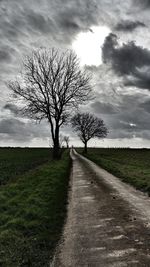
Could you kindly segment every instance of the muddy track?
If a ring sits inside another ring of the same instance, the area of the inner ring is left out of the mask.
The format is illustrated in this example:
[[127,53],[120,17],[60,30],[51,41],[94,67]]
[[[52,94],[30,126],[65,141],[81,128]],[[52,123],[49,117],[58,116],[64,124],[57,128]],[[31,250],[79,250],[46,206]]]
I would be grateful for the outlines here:
[[73,150],[71,154],[73,161],[73,167],[71,181],[71,189],[69,195],[68,216],[61,242],[58,246],[54,260],[51,264],[51,266],[58,267],[78,267],[83,266],[96,267],[100,266],[105,267],[134,266],[150,266],[150,200],[148,197],[129,186],[123,183],[117,178],[100,168],[90,161],[79,155]]

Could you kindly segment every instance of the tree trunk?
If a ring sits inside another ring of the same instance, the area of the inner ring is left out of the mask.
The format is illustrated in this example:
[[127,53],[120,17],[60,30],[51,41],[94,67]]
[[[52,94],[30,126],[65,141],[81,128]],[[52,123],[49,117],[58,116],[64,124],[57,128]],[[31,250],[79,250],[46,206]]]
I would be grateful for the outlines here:
[[56,160],[60,159],[60,155],[61,157],[60,152],[59,137],[59,127],[56,127],[55,132],[54,142],[53,151],[53,159],[57,159]]
[[85,145],[84,148],[84,153],[87,154],[87,141],[83,144]]
[[53,151],[53,159],[57,160],[60,159],[60,149],[58,145],[54,144]]

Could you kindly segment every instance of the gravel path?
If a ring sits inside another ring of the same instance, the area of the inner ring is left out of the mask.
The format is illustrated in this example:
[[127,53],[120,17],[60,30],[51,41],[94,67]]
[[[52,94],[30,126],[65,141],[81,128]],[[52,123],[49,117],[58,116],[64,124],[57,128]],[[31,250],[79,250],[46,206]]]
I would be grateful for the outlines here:
[[55,255],[54,260],[51,264],[51,267],[78,267],[82,266],[97,267],[109,267],[129,266],[138,267],[150,266],[150,198],[132,188],[132,187],[123,183],[115,177],[102,169],[90,161],[79,155],[73,150],[71,154],[73,161],[73,165],[71,181],[71,189],[69,194],[68,215],[62,238]]

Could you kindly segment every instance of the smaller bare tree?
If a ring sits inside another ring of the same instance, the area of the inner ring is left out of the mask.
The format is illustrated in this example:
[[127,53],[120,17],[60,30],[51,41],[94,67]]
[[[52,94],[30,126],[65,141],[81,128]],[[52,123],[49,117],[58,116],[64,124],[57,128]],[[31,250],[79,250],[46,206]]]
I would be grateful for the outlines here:
[[87,153],[87,144],[90,139],[95,137],[100,138],[104,138],[107,136],[108,132],[108,131],[102,119],[98,118],[91,114],[87,113],[77,113],[71,120],[72,127],[73,127],[76,132],[77,132],[79,137],[84,144],[84,152]]
[[66,143],[66,147],[69,148],[69,143],[70,139],[69,141],[69,136],[64,136],[64,142]]

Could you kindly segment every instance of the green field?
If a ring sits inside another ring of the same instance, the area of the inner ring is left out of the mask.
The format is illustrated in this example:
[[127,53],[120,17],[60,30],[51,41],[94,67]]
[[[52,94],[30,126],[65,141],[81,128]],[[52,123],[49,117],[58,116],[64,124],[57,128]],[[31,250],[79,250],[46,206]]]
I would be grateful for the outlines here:
[[21,174],[29,170],[34,168],[39,165],[47,161],[51,158],[51,150],[47,148],[32,148],[34,149],[28,148],[0,148],[0,185],[2,184],[6,184],[9,180],[15,177],[19,174]]
[[[121,148],[119,149],[111,148],[107,149],[103,148],[89,148],[88,151],[87,157],[97,164],[123,180],[123,181],[131,184],[136,187],[136,188],[148,193],[150,196],[150,149],[125,149]],[[81,148],[79,151],[82,152]]]
[[[5,267],[48,267],[49,265],[50,257],[52,257],[54,249],[60,237],[66,213],[67,193],[71,163],[68,151],[65,151],[61,160],[57,161],[51,160],[49,149],[18,149],[14,150],[8,149],[1,149],[1,158],[3,162],[3,166],[0,170],[2,174],[5,174],[5,169],[7,173],[6,178],[6,184],[0,186],[0,266]],[[41,165],[42,162],[49,159],[48,162]],[[11,174],[15,175],[15,179],[11,179]],[[22,165],[21,166],[17,166],[17,162]],[[33,168],[35,169],[28,171],[26,169],[30,169]],[[17,174],[23,172],[24,170],[25,174]],[[15,167],[17,167],[17,173],[15,170]],[[5,160],[7,168],[5,168]],[[39,163],[41,166],[37,167]],[[7,169],[9,165],[9,170]]]

